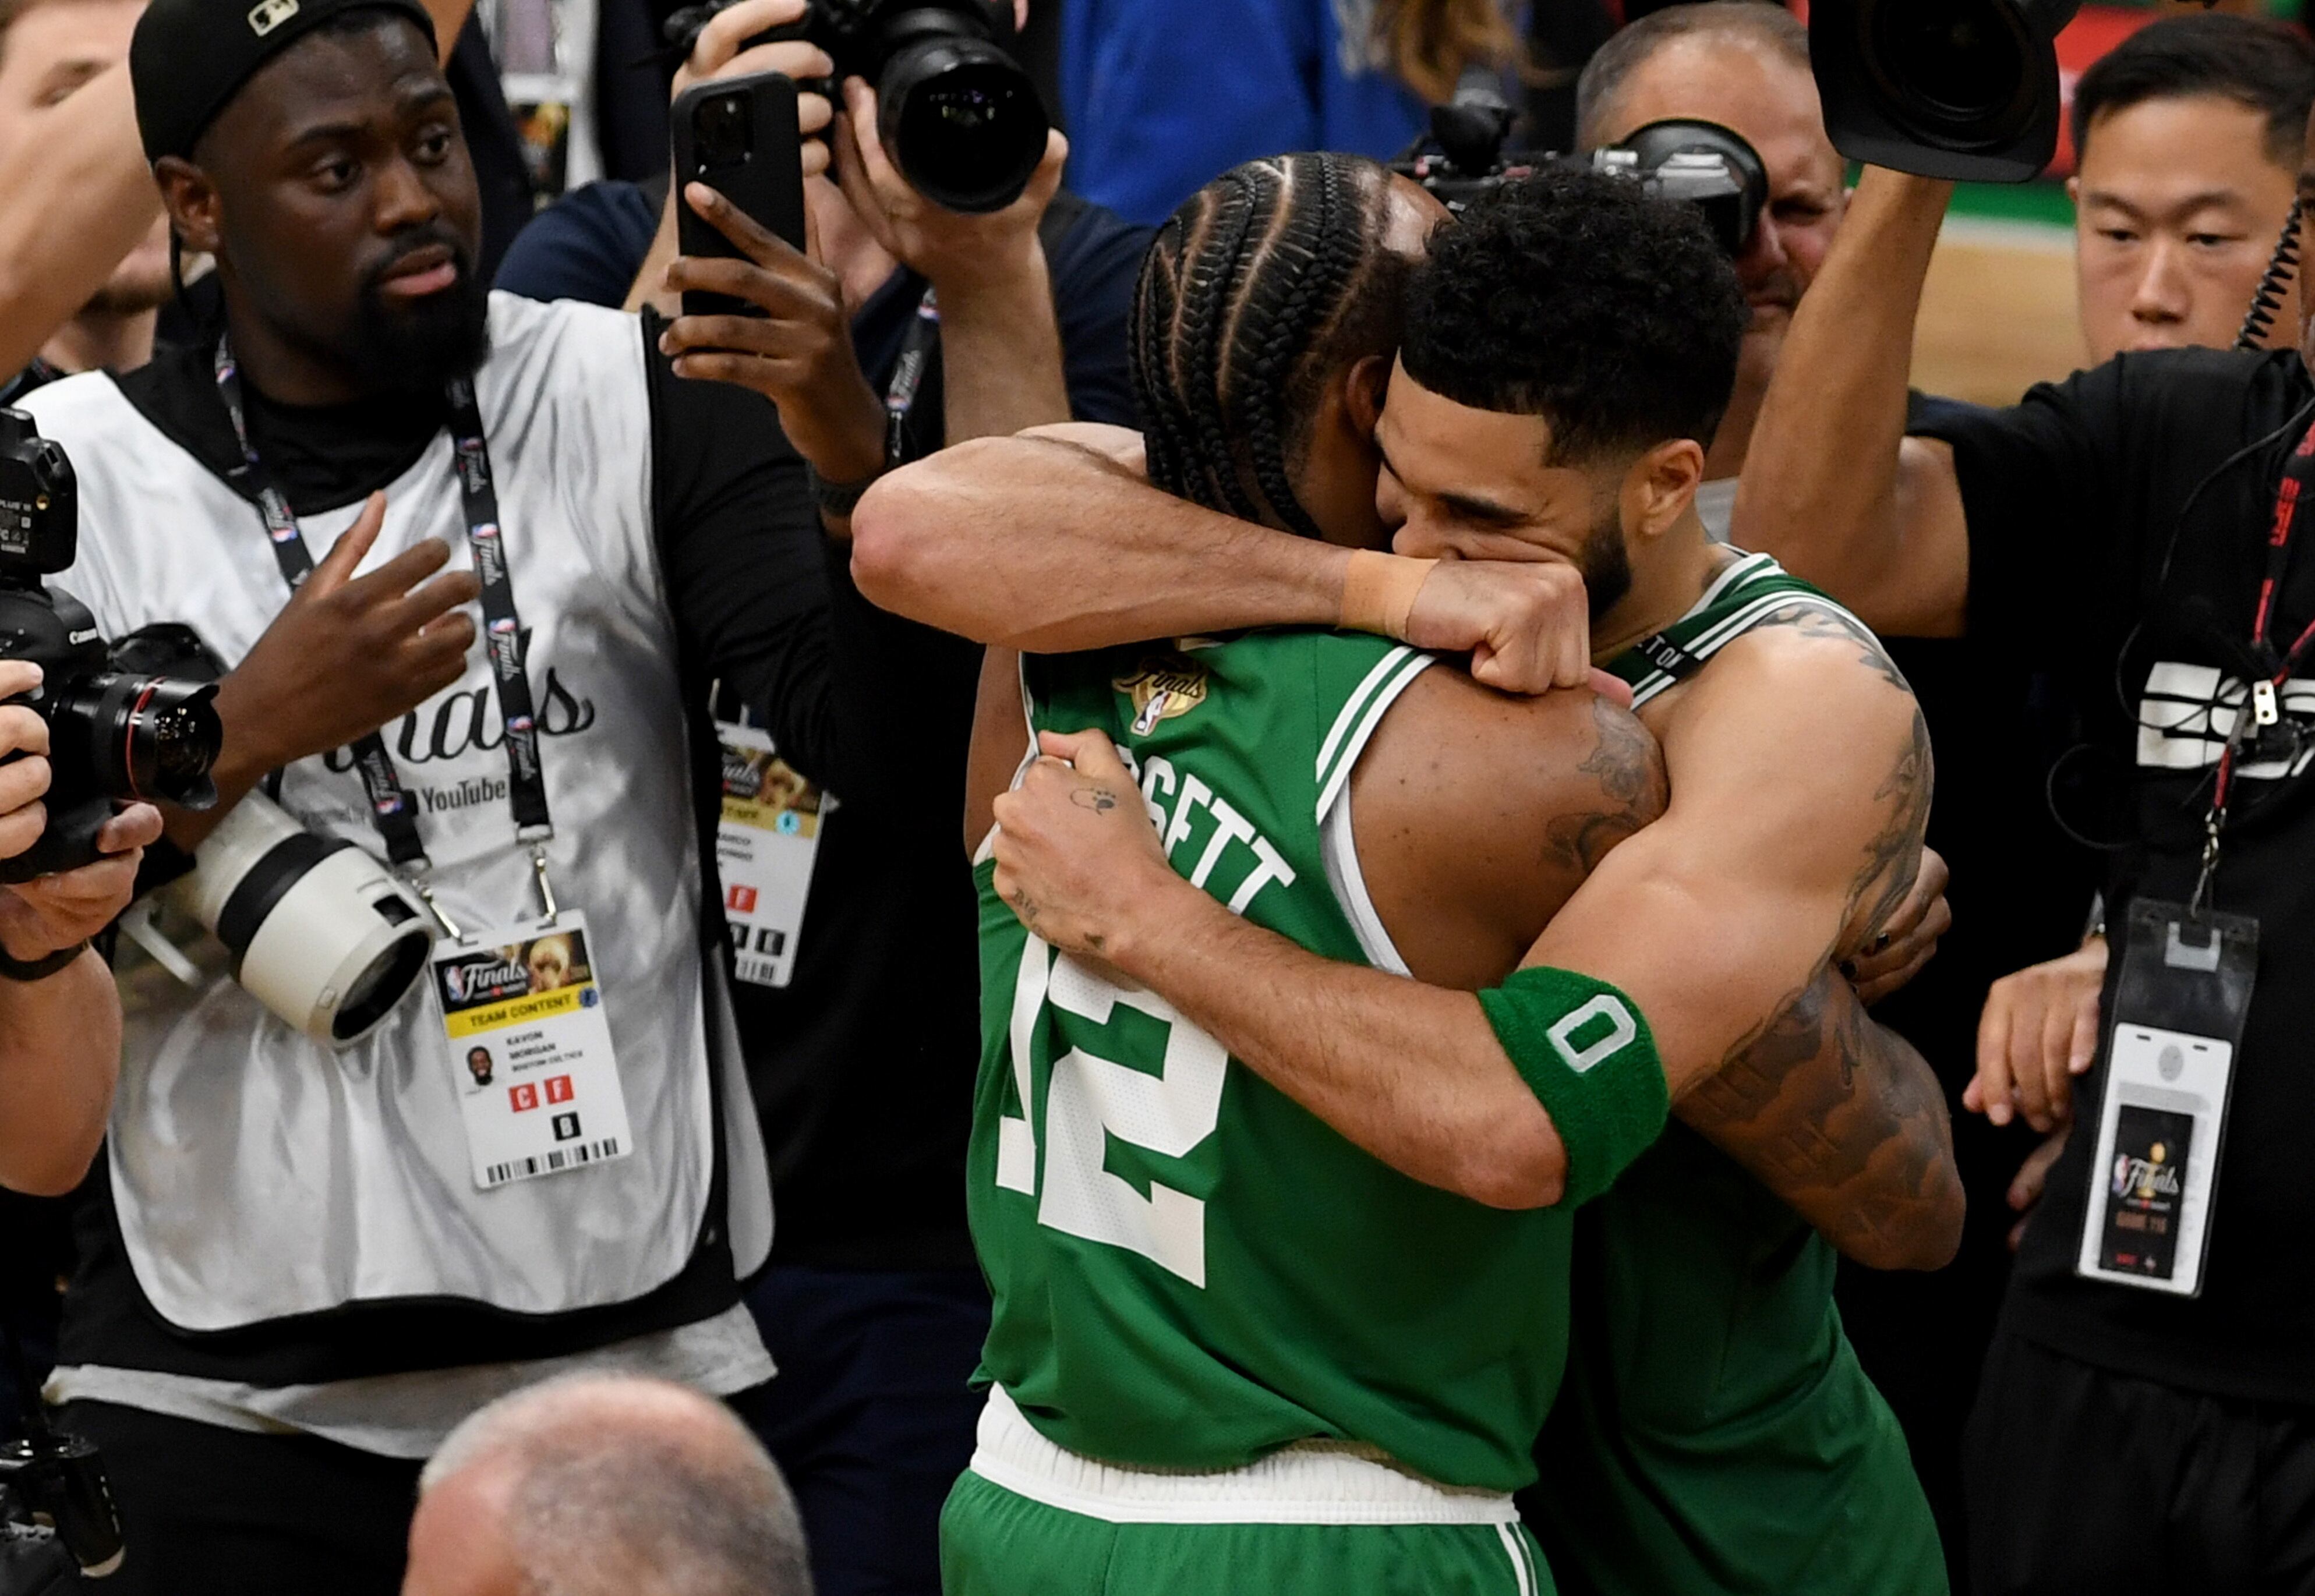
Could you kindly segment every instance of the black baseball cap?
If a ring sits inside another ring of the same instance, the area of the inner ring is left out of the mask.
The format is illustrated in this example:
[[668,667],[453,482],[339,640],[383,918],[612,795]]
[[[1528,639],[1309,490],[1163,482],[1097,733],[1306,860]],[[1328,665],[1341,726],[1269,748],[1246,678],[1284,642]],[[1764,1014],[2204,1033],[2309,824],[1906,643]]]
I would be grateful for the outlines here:
[[137,118],[148,162],[171,155],[190,158],[195,141],[260,68],[305,35],[350,12],[369,10],[408,16],[433,41],[434,22],[419,0],[152,0],[135,28],[129,58]]

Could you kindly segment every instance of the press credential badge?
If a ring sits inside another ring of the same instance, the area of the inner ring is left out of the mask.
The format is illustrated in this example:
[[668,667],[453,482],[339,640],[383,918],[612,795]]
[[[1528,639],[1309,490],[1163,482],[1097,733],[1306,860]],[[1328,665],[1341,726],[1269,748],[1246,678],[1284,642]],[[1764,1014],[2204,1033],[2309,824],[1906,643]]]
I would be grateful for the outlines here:
[[2194,916],[2177,905],[2140,899],[2132,904],[2107,1041],[2107,1054],[2077,1272],[2095,1281],[2182,1296],[2199,1295],[2209,1245],[2233,1063],[2255,980],[2257,924],[2247,917],[2209,912]]
[[554,918],[446,944],[431,961],[432,981],[444,1024],[476,1184],[484,1189],[626,1157],[632,1150],[632,1133],[583,916],[568,910]]
[[822,825],[837,806],[835,798],[814,785],[777,756],[772,739],[760,729],[719,722],[723,794],[716,853],[739,980],[767,987],[784,988],[791,980]]

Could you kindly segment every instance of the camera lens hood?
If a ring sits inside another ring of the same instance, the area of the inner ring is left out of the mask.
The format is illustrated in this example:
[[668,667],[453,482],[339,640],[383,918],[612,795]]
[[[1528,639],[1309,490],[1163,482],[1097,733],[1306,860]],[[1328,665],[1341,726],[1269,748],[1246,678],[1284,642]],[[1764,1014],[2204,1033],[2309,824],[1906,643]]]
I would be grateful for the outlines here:
[[431,922],[412,893],[369,854],[351,842],[308,832],[276,805],[254,793],[237,804],[196,851],[197,870],[182,887],[194,914],[227,947],[235,978],[271,1012],[317,1042],[337,1049],[350,1046],[378,1027],[420,980],[433,943]]
[[1019,198],[1044,156],[1051,124],[1031,78],[998,45],[960,29],[954,13],[934,11],[900,19],[904,25],[916,16],[934,19],[891,50],[878,84],[880,140],[896,165],[917,191],[950,210],[975,214],[1001,210]]

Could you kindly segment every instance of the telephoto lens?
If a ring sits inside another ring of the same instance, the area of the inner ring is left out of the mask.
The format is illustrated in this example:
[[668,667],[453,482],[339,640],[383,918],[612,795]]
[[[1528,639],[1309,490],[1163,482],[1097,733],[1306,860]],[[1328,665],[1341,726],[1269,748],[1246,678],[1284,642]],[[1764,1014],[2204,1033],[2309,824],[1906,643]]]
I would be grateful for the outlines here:
[[1884,2],[1868,9],[1865,22],[1871,39],[1863,61],[1880,92],[1927,137],[1972,141],[2005,138],[2019,129],[2032,111],[2027,66],[2033,46],[2018,12],[1993,0],[1935,0],[1931,3],[1890,4]]
[[2054,39],[2077,9],[2078,0],[1816,0],[1809,13],[1812,64],[1832,143],[1846,157],[1923,175],[1965,181],[2027,181],[2045,167],[2054,149],[2062,108]]
[[175,887],[199,922],[217,935],[231,956],[234,978],[275,1015],[317,1042],[334,1048],[350,1047],[377,1028],[420,980],[433,943],[430,922],[415,895],[369,854],[350,841],[311,833],[277,805],[254,792],[236,804],[196,850],[197,870]]
[[878,82],[880,140],[911,186],[943,207],[963,213],[987,213],[1005,208],[1021,195],[1044,155],[1051,123],[1029,76],[990,40],[958,27],[956,13],[928,8],[901,13],[888,25],[885,41],[889,53]]

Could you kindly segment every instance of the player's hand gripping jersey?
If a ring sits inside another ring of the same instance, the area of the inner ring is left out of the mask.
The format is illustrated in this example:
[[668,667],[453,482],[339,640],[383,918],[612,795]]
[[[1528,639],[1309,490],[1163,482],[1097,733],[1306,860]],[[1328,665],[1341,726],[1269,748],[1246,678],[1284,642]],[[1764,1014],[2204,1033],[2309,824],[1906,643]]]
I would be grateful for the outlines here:
[[[985,1033],[969,1171],[971,1229],[996,1299],[983,1368],[1048,1440],[1081,1456],[1148,1468],[1235,1469],[1287,1443],[1315,1438],[1356,1441],[1438,1483],[1503,1492],[1533,1477],[1530,1450],[1557,1386],[1564,1353],[1569,1223],[1562,1210],[1500,1211],[1410,1180],[1369,1156],[1255,1076],[1158,998],[1033,937],[995,893],[987,861],[979,870]],[[1024,685],[1033,730],[1105,730],[1136,775],[1173,868],[1238,913],[1330,958],[1403,970],[1359,878],[1346,798],[1351,771],[1384,713],[1429,658],[1363,635],[1282,632],[1026,661]]]

